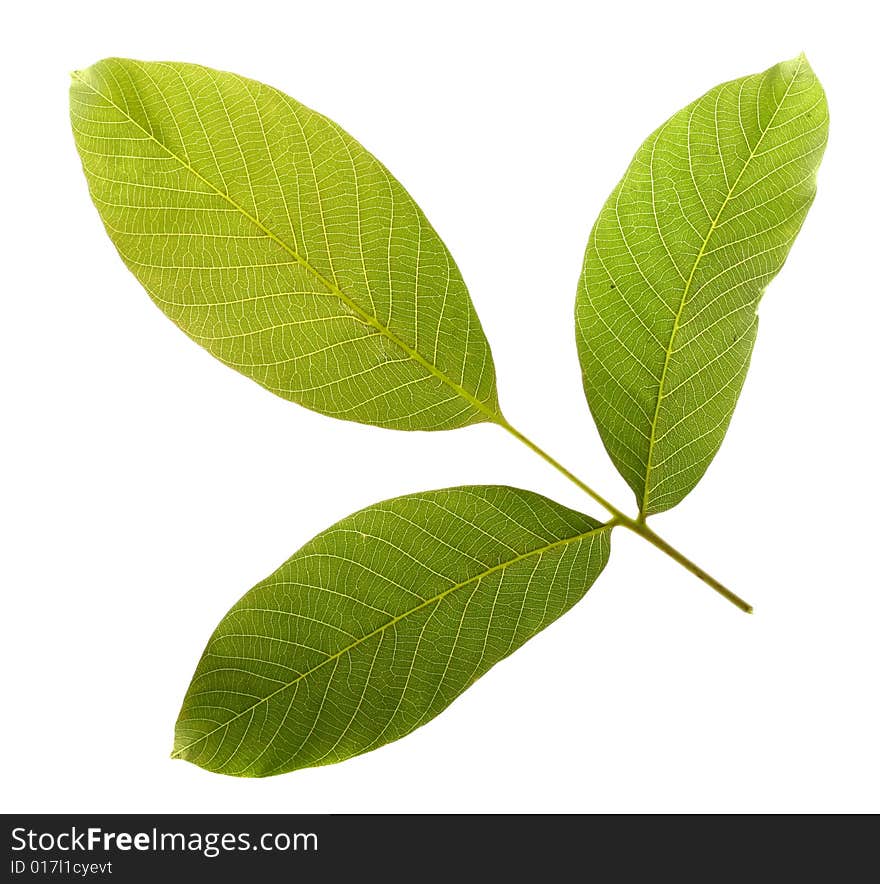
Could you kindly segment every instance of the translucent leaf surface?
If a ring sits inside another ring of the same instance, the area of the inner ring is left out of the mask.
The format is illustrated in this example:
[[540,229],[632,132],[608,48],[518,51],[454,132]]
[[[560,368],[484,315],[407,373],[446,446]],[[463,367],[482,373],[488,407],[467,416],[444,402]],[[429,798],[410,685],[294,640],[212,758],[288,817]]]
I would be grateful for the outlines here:
[[758,74],[720,85],[674,115],[646,140],[602,210],[589,239],[576,304],[577,340],[587,398],[609,455],[635,493],[643,515],[668,509],[683,499],[703,475],[723,439],[744,380],[757,331],[757,306],[765,288],[782,266],[814,197],[816,173],[827,141],[828,111],[822,87],[803,56]]
[[177,724],[174,754],[211,771],[240,776],[265,776],[346,759],[399,738],[434,717],[486,671],[567,610],[585,594],[608,560],[610,528],[532,492],[497,486],[473,486],[427,492],[388,500],[349,516],[310,541],[272,575],[253,588],[227,614],[211,637],[188,691]]
[[93,200],[120,255],[157,304],[187,334],[221,360],[278,395],[335,417],[406,430],[448,429],[490,419],[498,412],[491,352],[459,272],[446,247],[407,192],[373,156],[334,123],[273,88],[235,75],[187,64],[108,59],[73,75],[71,98],[72,125]]

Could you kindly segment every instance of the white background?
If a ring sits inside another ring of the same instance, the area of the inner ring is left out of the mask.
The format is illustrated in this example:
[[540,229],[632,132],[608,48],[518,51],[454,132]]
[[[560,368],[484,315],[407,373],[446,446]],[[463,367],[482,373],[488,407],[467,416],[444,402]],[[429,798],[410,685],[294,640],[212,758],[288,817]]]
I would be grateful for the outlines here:
[[[868,3],[564,3],[80,3],[6,5],[3,28],[3,168],[2,401],[2,811],[879,811],[877,452],[877,98],[876,28],[861,17]],[[654,527],[755,604],[755,616],[745,616],[637,537],[616,531],[610,565],[582,604],[488,674],[442,715],[404,740],[342,764],[259,781],[224,778],[168,758],[178,706],[209,633],[232,603],[315,533],[361,506],[398,494],[468,482],[522,485],[601,515],[579,491],[500,430],[487,425],[448,433],[405,434],[338,422],[284,402],[211,359],[163,317],[120,262],[89,200],[67,119],[68,72],[109,55],[203,63],[271,83],[338,121],[386,163],[421,204],[462,267],[494,351],[503,408],[511,420],[627,511],[633,498],[606,456],[583,399],[573,336],[572,304],[584,246],[595,216],[641,140],[675,110],[723,80],[761,70],[804,49],[826,87],[831,111],[831,136],[813,209],[782,273],[766,293],[750,376],[726,441],[701,484],[679,508],[654,520]]]

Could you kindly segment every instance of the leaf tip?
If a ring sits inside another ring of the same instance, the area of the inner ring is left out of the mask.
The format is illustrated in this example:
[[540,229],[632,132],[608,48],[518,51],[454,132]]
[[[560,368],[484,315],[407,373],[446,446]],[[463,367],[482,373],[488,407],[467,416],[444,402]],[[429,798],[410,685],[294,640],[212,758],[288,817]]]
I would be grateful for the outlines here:
[[184,733],[180,729],[180,722],[175,727],[173,745],[169,757],[173,760],[178,760],[191,761],[191,750],[194,744],[191,734]]
[[100,62],[98,63],[70,71],[70,76],[72,80],[85,82],[86,81],[90,73]]
[[76,69],[69,72],[71,89],[78,89],[88,85],[91,67],[86,67],[88,68]]
[[797,63],[807,71],[813,73],[813,70],[808,59],[805,51],[801,51],[796,59]]
[[808,59],[805,51],[801,51],[797,56],[781,64],[780,67],[786,69],[793,70],[795,74],[802,73],[803,75],[816,77]]

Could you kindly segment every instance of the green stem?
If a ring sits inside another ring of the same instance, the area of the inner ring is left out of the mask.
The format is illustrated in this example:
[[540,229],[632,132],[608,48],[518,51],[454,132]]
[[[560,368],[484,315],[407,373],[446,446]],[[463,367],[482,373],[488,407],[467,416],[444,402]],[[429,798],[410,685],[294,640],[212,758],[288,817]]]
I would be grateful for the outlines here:
[[633,531],[680,564],[726,599],[746,613],[753,613],[753,607],[747,602],[730,590],[685,556],[651,529],[643,522],[629,520],[621,524]]
[[517,429],[507,422],[505,418],[499,417],[495,422],[539,456],[592,498],[611,514],[618,523],[625,524],[630,521],[628,517],[571,472]]
[[612,515],[611,524],[619,524],[632,531],[663,552],[744,612],[752,613],[753,609],[751,605],[723,585],[648,527],[643,517],[633,519],[629,517],[575,475],[521,432],[514,427],[501,415],[493,419],[502,428],[525,445],[589,496]]

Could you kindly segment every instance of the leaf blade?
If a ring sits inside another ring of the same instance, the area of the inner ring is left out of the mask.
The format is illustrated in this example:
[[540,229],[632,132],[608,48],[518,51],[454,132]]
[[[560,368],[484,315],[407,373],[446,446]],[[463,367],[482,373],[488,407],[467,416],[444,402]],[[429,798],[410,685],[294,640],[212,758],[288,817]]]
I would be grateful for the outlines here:
[[590,236],[576,300],[576,334],[586,396],[609,455],[636,495],[642,517],[665,510],[679,503],[699,481],[720,446],[743,385],[757,331],[757,307],[765,288],[782,266],[815,195],[815,178],[827,138],[827,105],[821,85],[803,56],[759,74],[719,85],[671,117],[645,141],[602,210]]
[[177,725],[174,754],[212,771],[242,776],[263,776],[342,760],[400,738],[436,715],[480,676],[579,600],[601,571],[608,557],[610,528],[536,494],[501,486],[471,486],[406,496],[365,508],[318,535],[229,611],[210,640],[186,696]]
[[273,88],[235,75],[193,65],[108,59],[74,75],[71,90],[72,125],[93,200],[120,255],[157,304],[183,331],[222,361],[278,395],[331,416],[399,429],[447,429],[496,418],[498,411],[492,354],[454,260],[413,199],[379,162],[340,127]]

